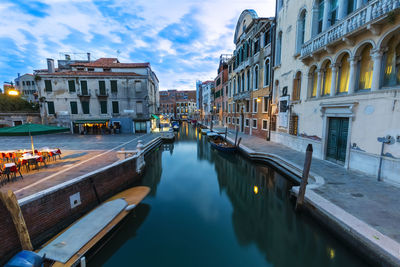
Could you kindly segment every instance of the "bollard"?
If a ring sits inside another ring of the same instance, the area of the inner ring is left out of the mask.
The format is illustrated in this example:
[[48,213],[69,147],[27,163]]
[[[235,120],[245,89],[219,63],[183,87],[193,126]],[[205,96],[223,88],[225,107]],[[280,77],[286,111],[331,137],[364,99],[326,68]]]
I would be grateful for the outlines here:
[[143,149],[143,144],[142,140],[138,140],[138,142],[136,148],[139,154],[140,153],[141,153]]
[[306,151],[305,159],[302,177],[301,183],[296,203],[295,210],[297,211],[303,203],[307,184],[308,184],[308,178],[312,159],[313,149],[312,145],[308,144]]

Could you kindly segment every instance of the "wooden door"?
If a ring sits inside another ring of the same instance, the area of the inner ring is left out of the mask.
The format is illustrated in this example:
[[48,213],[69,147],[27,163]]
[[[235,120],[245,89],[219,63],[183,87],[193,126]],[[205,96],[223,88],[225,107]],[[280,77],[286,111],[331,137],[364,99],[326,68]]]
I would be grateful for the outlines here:
[[348,130],[349,122],[348,118],[329,118],[328,136],[327,149],[327,159],[340,163],[344,163],[346,158],[347,144]]

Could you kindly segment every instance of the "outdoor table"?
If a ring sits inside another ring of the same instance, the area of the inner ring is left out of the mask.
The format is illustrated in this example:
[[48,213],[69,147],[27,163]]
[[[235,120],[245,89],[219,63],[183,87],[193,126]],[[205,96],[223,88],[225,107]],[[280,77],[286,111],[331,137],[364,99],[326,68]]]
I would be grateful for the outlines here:
[[25,165],[29,168],[27,169],[30,170],[30,165],[35,165],[37,169],[39,168],[38,163],[38,162],[42,162],[46,165],[42,157],[43,156],[35,155],[35,156],[28,154],[26,154],[22,156],[24,157],[19,158],[21,165]]
[[4,168],[3,172],[7,175],[8,183],[10,180],[10,175],[12,172],[16,174],[18,170],[16,164],[14,163],[6,163],[5,165],[4,163]]

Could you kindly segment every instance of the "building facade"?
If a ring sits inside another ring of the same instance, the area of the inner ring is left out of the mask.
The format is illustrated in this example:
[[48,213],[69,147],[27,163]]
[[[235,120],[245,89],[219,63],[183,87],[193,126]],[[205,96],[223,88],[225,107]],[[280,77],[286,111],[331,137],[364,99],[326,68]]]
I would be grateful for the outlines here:
[[274,72],[274,85],[272,114],[276,120],[276,131],[271,132],[271,140],[283,144],[300,151],[304,151],[308,143],[313,144],[315,157],[331,161],[344,167],[380,177],[385,180],[400,184],[400,41],[399,36],[400,30],[399,1],[387,0],[354,0],[350,1],[340,0],[305,0],[289,1],[277,0],[276,50]]
[[271,79],[272,75],[271,66],[273,23],[273,19],[269,18],[259,18],[257,14],[254,10],[244,10],[241,14],[237,23],[235,32],[234,41],[236,48],[233,54],[228,71],[229,75],[228,115],[227,119],[229,128],[236,129],[246,134],[253,135],[266,139],[268,135],[269,121],[269,111],[270,95],[272,88]]
[[192,90],[185,90],[179,91],[175,89],[160,91],[160,113],[165,116],[175,119],[194,119],[196,115],[197,108],[196,97],[196,91]]
[[197,95],[199,95],[195,102],[201,104],[200,109],[200,119],[204,121],[209,122],[214,119],[215,113],[214,104],[215,82],[213,81],[207,81],[203,82],[200,82],[196,91],[198,92]]
[[220,60],[218,70],[217,69],[218,74],[215,80],[214,79],[215,86],[214,101],[215,111],[216,117],[215,115],[215,120],[218,120],[219,125],[225,125],[225,120],[224,113],[226,101],[226,88],[228,80],[228,65],[229,59],[233,56],[228,54],[224,54],[220,56]]
[[15,84],[15,88],[20,92],[21,97],[30,102],[38,103],[38,92],[36,84],[36,82],[34,79],[34,75],[32,74],[25,74],[21,76],[18,73],[18,77],[14,80]]
[[149,63],[121,63],[115,58],[101,58],[92,62],[89,56],[87,61],[73,61],[67,58],[58,62],[58,69],[55,68],[53,59],[47,59],[48,68],[44,70],[36,70],[35,73],[41,106],[41,115],[45,123],[69,127],[76,133],[86,133],[89,129],[94,133],[98,133],[114,125],[123,133],[149,132],[151,128],[151,120],[155,118],[159,108],[159,95],[158,80]]

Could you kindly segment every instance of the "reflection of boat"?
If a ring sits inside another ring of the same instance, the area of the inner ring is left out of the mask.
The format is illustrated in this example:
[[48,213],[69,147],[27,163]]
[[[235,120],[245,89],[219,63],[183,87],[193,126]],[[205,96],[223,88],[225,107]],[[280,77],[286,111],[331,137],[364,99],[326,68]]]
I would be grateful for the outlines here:
[[236,152],[237,148],[236,146],[227,142],[221,137],[216,137],[218,138],[211,138],[210,141],[211,146],[216,149],[220,151],[225,152],[231,153]]
[[97,244],[124,219],[143,199],[150,192],[150,188],[145,186],[138,186],[126,190],[109,199],[101,205],[87,214],[51,240],[40,249],[37,254],[45,257],[46,261],[52,266],[70,266],[76,264]]
[[177,121],[172,121],[172,128],[174,131],[178,131],[179,129],[179,122]]

